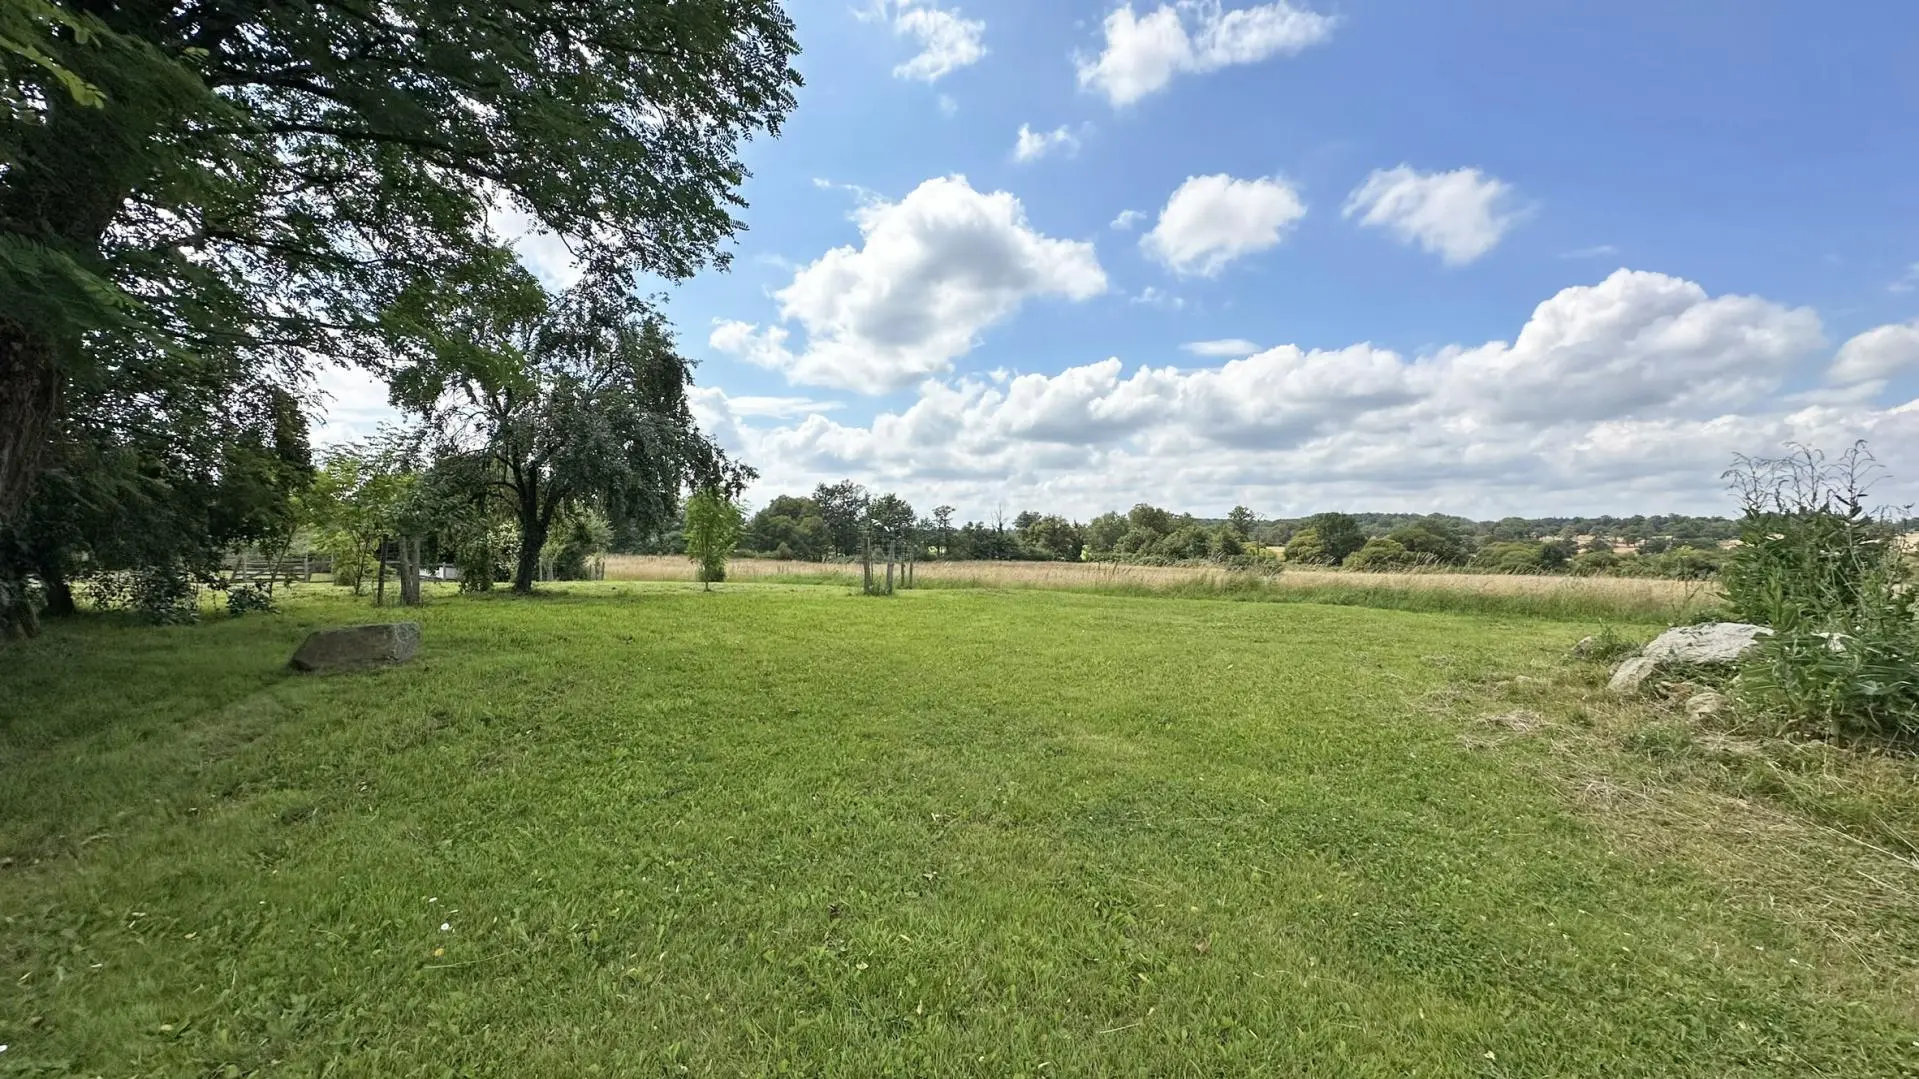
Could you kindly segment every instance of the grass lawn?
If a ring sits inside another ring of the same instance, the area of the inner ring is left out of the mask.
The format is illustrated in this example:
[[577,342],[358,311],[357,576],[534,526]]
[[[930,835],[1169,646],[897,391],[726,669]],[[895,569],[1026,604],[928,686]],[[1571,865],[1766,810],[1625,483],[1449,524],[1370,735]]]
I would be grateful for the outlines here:
[[369,674],[298,677],[281,666],[307,628],[371,616],[314,588],[282,614],[156,630],[83,621],[0,651],[0,1075],[1571,1076],[1909,1076],[1919,1072],[1919,1014],[1838,976],[1812,932],[1729,893],[1725,878],[1618,843],[1517,756],[1471,749],[1443,690],[1554,662],[1591,624],[1322,606],[944,588],[873,600],[833,586],[587,586],[544,597],[440,598],[421,611],[427,650],[414,665]]

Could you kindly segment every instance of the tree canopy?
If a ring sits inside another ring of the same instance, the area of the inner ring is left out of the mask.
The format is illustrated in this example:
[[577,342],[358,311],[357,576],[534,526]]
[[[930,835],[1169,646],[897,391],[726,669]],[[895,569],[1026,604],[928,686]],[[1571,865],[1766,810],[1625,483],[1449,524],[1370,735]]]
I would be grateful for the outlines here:
[[556,298],[506,266],[465,294],[438,289],[404,307],[432,346],[406,357],[393,373],[398,398],[430,416],[443,441],[442,455],[470,455],[480,483],[504,495],[519,525],[521,541],[513,587],[531,591],[549,531],[569,506],[594,506],[615,522],[639,522],[645,531],[662,526],[676,513],[681,491],[692,486],[737,495],[753,472],[734,462],[695,426],[687,400],[692,364],[679,353],[663,318],[616,279],[590,278]]
[[71,387],[118,363],[165,367],[164,356],[240,355],[246,370],[276,370],[289,385],[319,359],[377,364],[396,326],[380,316],[405,289],[461,272],[498,249],[500,215],[521,215],[564,237],[582,264],[608,274],[652,273],[676,280],[725,257],[718,246],[738,229],[741,141],[777,127],[794,104],[793,27],[776,0],[344,0],[244,5],[215,0],[99,4],[70,0],[12,0],[0,20],[0,313],[0,524],[17,515],[44,463]]

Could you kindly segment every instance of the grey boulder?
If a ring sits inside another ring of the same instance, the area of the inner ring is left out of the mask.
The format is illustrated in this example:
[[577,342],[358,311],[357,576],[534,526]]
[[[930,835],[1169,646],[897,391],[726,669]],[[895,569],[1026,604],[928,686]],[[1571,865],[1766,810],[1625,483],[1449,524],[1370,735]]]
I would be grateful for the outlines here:
[[1745,623],[1721,622],[1673,628],[1663,633],[1646,646],[1641,654],[1662,664],[1685,665],[1709,665],[1735,662],[1755,646],[1760,638],[1773,634],[1769,628]]
[[299,671],[312,672],[405,663],[418,653],[422,637],[420,624],[416,622],[397,622],[360,625],[319,630],[310,635],[290,659],[290,666]]
[[1608,689],[1616,693],[1629,694],[1638,692],[1657,670],[1659,665],[1656,661],[1644,656],[1627,658],[1616,667],[1608,684]]
[[1754,624],[1723,622],[1673,628],[1663,633],[1644,648],[1639,656],[1627,659],[1616,667],[1607,687],[1614,692],[1628,694],[1639,692],[1662,669],[1732,664],[1754,647],[1762,637],[1771,635],[1772,630]]

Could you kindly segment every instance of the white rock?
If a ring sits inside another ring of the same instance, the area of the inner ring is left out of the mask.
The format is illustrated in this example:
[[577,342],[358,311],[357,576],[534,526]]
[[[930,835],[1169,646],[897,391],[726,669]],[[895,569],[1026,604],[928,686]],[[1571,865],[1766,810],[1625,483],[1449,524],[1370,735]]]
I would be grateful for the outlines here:
[[1659,662],[1648,657],[1641,656],[1626,659],[1616,667],[1608,685],[1609,690],[1616,693],[1628,694],[1637,693],[1658,669]]
[[1686,708],[1689,715],[1696,718],[1707,718],[1725,711],[1729,703],[1725,695],[1712,691],[1704,691],[1694,695],[1687,701]]
[[1708,665],[1734,662],[1756,645],[1760,637],[1772,635],[1772,629],[1745,623],[1721,622],[1673,628],[1660,635],[1643,649],[1642,657],[1661,665]]

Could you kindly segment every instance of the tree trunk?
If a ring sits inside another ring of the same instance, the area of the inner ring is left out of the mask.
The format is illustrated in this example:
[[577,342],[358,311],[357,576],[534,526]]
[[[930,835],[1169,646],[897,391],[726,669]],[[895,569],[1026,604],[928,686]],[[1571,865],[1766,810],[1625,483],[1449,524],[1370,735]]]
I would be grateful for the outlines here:
[[400,537],[399,542],[400,585],[401,601],[402,606],[421,606],[420,568],[418,551],[420,540],[412,537]]
[[387,556],[386,541],[382,539],[376,549],[376,561],[378,565],[375,598],[375,607],[383,607],[387,572]]
[[522,520],[522,536],[513,590],[520,593],[531,593],[540,570],[540,555],[547,538],[548,525],[536,520]]
[[51,342],[34,338],[16,323],[0,318],[0,527],[16,519],[24,507],[40,471],[59,411],[61,381]]
[[50,617],[73,617],[78,611],[70,584],[57,567],[42,566],[39,571],[45,589],[46,599],[45,614]]

